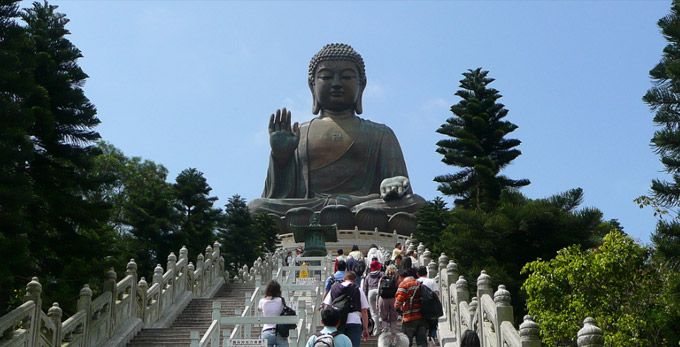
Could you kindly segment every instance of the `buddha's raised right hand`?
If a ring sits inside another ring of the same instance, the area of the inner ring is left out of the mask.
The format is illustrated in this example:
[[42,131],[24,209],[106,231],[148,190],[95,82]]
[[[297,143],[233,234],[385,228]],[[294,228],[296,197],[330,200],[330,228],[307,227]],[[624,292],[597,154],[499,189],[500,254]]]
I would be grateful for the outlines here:
[[291,126],[291,112],[284,108],[276,111],[276,113],[270,116],[269,125],[270,144],[272,152],[272,154],[277,165],[282,166],[288,163],[298,145],[300,137],[300,130],[297,122]]

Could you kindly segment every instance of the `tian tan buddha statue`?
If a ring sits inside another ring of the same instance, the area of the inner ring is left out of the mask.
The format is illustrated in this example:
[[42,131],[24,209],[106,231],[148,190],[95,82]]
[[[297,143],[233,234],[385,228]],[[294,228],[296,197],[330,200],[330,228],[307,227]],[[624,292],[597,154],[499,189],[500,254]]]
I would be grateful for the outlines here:
[[284,108],[271,115],[269,122],[271,154],[262,198],[252,200],[248,206],[253,214],[265,212],[283,217],[290,208],[305,207],[318,212],[326,206],[343,205],[356,212],[366,207],[383,209],[389,216],[399,212],[415,213],[426,201],[412,192],[402,151],[395,135],[389,127],[357,117],[362,113],[362,95],[366,86],[365,64],[362,58],[351,46],[344,44],[327,44],[312,58],[309,67],[308,82],[313,98],[313,114],[319,116],[308,122],[291,124],[291,112]]

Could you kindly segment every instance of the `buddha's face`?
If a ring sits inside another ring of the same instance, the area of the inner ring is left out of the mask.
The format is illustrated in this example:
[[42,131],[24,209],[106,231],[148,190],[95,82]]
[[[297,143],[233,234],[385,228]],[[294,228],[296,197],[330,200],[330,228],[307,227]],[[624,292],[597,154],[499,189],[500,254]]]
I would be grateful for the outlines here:
[[341,60],[335,61],[321,61],[316,69],[314,77],[314,96],[321,109],[336,111],[342,111],[356,107],[355,106],[361,90],[359,76],[355,62]]

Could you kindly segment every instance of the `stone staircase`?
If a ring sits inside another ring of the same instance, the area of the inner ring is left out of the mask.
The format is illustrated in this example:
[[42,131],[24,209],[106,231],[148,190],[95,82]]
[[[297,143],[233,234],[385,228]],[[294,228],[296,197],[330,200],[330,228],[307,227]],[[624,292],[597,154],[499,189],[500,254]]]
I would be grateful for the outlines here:
[[[205,333],[212,321],[212,305],[214,301],[221,301],[221,316],[234,316],[236,309],[243,310],[245,301],[245,292],[251,293],[254,289],[254,284],[245,284],[229,283],[223,285],[218,291],[212,299],[193,299],[182,312],[169,328],[144,328],[132,341],[127,344],[128,347],[149,347],[190,346],[190,331],[199,331],[201,335]],[[253,327],[252,332],[253,336],[259,336],[260,327]],[[233,329],[233,326],[225,326],[226,329]]]

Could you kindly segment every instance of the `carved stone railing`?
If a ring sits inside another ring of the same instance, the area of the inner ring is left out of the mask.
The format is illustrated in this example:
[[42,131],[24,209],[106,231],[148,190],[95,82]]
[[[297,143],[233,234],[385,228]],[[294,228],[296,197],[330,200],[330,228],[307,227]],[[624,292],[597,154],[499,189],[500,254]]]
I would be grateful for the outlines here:
[[13,346],[31,347],[36,346],[54,347],[81,346],[124,346],[143,327],[161,327],[168,326],[193,297],[201,297],[210,296],[224,281],[224,261],[220,254],[218,242],[206,248],[206,256],[199,255],[196,267],[188,259],[188,250],[184,246],[179,252],[179,261],[173,252],[168,256],[167,269],[164,271],[160,264],[155,268],[151,288],[143,277],[138,282],[137,275],[137,265],[133,259],[127,264],[126,275],[123,279],[117,280],[116,272],[112,269],[107,274],[103,286],[103,293],[93,300],[93,292],[86,283],[80,291],[76,313],[62,322],[62,311],[58,303],[54,303],[46,315],[41,309],[42,301],[41,297],[42,286],[36,276],[27,284],[24,304],[0,318],[0,347]]
[[[421,243],[416,247],[412,239],[408,239],[405,244],[405,249],[416,251],[420,264],[427,264],[428,270],[428,277],[433,278],[437,281],[441,290],[440,298],[444,309],[444,316],[439,319],[439,340],[441,346],[458,346],[462,335],[467,330],[474,330],[480,338],[482,347],[490,346],[495,347],[538,347],[542,346],[539,325],[533,321],[533,316],[526,315],[522,324],[516,329],[513,324],[513,311],[510,294],[502,284],[493,292],[491,277],[483,269],[477,280],[477,293],[471,300],[467,281],[463,276],[459,276],[457,264],[443,252],[435,262],[430,251]],[[584,327],[578,333],[578,347],[601,347],[605,344],[602,332],[595,324],[595,320],[589,317],[584,322]]]
[[[271,324],[297,324],[297,329],[290,331],[289,342],[292,346],[304,346],[309,336],[316,333],[316,328],[321,324],[319,313],[315,308],[320,307],[323,299],[325,281],[333,272],[333,262],[330,257],[303,257],[296,259],[302,262],[317,265],[289,266],[283,266],[283,258],[286,253],[283,249],[279,249],[273,254],[269,254],[257,259],[251,268],[244,266],[232,281],[237,282],[254,284],[254,291],[245,293],[244,310],[237,309],[234,317],[220,317],[220,302],[213,302],[213,322],[206,332],[191,331],[191,347],[230,345],[228,340],[239,339],[251,339],[252,325]],[[265,289],[266,283],[271,279],[281,283],[282,295],[286,300],[287,304],[296,310],[297,316],[287,316],[265,317],[255,309]],[[308,277],[301,280],[299,276],[302,271],[307,271]],[[232,325],[233,329],[225,329],[224,325]],[[220,336],[224,338],[220,343]]]

